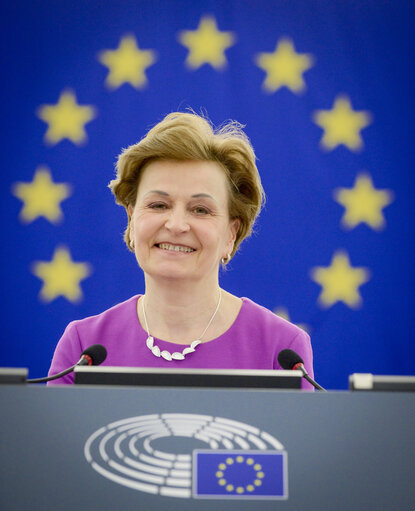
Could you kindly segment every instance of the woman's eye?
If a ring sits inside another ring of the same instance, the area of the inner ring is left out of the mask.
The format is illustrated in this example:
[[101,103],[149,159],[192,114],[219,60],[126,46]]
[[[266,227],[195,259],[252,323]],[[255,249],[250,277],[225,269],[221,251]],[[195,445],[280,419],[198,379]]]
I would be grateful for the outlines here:
[[157,210],[161,209],[165,209],[167,206],[166,204],[162,203],[153,203],[149,205],[149,208],[153,209],[157,209]]
[[199,215],[203,215],[211,213],[210,212],[208,209],[202,206],[198,206],[194,208],[194,212]]

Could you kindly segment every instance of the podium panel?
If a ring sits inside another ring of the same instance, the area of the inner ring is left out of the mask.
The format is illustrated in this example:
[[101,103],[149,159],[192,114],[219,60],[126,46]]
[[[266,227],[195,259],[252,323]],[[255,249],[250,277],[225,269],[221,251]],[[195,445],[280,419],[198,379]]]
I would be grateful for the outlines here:
[[9,511],[43,509],[103,511],[108,510],[233,510],[323,510],[413,509],[415,504],[415,395],[408,393],[353,393],[343,392],[311,393],[298,391],[155,388],[75,387],[36,387],[5,385],[0,388],[1,419],[0,424],[0,509]]

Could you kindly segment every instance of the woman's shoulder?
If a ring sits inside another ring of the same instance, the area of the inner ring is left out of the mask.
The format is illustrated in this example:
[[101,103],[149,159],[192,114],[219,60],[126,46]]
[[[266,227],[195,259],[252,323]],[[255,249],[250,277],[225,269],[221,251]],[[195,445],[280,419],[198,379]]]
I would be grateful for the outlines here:
[[135,295],[122,302],[116,304],[100,313],[86,317],[85,318],[72,321],[68,326],[84,329],[96,326],[100,326],[116,320],[121,322],[125,320],[126,321],[132,317],[136,317],[136,312],[137,300],[142,295]]
[[240,334],[248,338],[250,343],[254,342],[258,345],[264,346],[268,349],[274,349],[275,358],[280,350],[288,348],[294,350],[304,359],[304,363],[310,375],[314,374],[312,361],[313,357],[312,352],[310,336],[305,330],[281,317],[265,307],[254,302],[248,298],[242,297],[243,303],[240,315],[240,321],[238,330]]
[[277,329],[281,331],[285,331],[288,335],[290,333],[294,335],[304,331],[300,328],[289,321],[279,316],[264,306],[257,303],[246,297],[242,297],[243,305],[240,314],[242,319],[249,324],[261,326],[265,328]]

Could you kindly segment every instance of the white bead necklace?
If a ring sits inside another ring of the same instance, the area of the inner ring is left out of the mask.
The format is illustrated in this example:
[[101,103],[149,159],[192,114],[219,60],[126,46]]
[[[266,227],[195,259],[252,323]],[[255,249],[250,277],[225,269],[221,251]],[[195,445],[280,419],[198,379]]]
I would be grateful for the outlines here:
[[154,338],[150,334],[149,330],[146,316],[144,303],[145,299],[145,295],[143,295],[142,300],[142,307],[144,320],[148,337],[146,341],[147,346],[153,354],[157,357],[163,357],[166,361],[177,360],[183,360],[187,354],[194,352],[196,347],[202,342],[202,338],[208,329],[216,315],[219,309],[221,302],[222,295],[220,288],[219,300],[216,308],[206,327],[198,339],[194,341],[187,347],[181,352],[175,352],[171,353],[166,350],[161,351],[157,345],[154,345]]

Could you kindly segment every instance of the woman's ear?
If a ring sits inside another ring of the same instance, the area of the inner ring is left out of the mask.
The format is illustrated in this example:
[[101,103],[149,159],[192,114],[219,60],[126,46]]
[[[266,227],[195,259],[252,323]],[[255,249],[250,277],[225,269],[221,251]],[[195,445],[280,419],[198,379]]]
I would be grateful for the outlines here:
[[134,210],[132,206],[130,204],[127,208],[128,219],[130,242],[132,241],[132,233],[134,229],[134,221],[133,212]]
[[128,205],[127,209],[128,219],[130,224],[130,226],[133,220],[133,214],[134,208],[130,205]]
[[234,219],[230,221],[230,233],[229,244],[230,250],[229,248],[229,253],[232,253],[235,241],[239,230],[240,224],[240,220],[238,219]]

